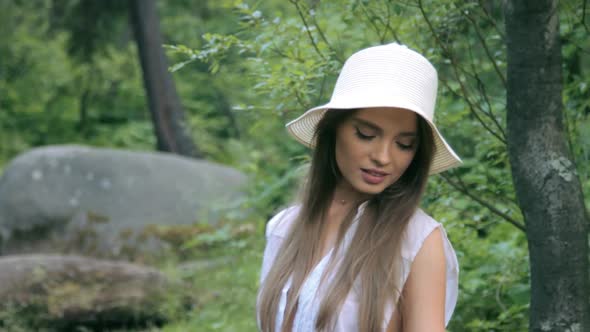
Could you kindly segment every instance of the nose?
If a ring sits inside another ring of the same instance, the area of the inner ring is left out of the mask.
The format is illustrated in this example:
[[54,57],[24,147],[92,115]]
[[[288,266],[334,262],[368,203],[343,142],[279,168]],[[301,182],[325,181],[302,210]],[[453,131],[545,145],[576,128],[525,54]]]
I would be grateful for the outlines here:
[[390,163],[392,158],[391,153],[391,143],[385,140],[381,140],[376,142],[371,154],[370,157],[374,163],[378,166],[384,166]]

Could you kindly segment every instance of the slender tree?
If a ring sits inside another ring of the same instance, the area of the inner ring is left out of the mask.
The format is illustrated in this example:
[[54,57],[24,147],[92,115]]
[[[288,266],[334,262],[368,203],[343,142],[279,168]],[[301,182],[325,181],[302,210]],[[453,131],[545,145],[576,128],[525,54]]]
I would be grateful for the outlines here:
[[185,125],[185,119],[183,109],[170,73],[168,71],[168,64],[163,50],[158,17],[154,0],[129,0],[129,8],[143,73],[144,83],[148,95],[150,112],[153,120],[157,139],[157,146],[159,150],[172,152],[193,157],[201,157],[201,154],[193,142],[188,129]]
[[530,331],[590,331],[590,288],[588,250],[589,223],[578,176],[567,145],[563,122],[562,83],[562,63],[557,0],[508,0],[504,2],[507,50],[507,128],[509,156],[517,197],[524,216],[530,254],[531,282]]

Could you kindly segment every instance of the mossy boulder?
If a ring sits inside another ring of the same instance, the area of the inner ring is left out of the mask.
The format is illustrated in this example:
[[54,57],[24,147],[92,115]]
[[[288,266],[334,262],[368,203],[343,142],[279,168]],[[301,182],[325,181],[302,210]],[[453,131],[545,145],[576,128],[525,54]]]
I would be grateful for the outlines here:
[[183,293],[183,285],[179,282],[174,282],[157,270],[149,267],[123,262],[96,259],[78,256],[42,255],[16,255],[0,257],[0,310],[9,311],[30,316],[25,318],[29,323],[64,328],[71,326],[94,326],[107,327],[155,324],[163,323],[166,319],[161,306],[169,296]]

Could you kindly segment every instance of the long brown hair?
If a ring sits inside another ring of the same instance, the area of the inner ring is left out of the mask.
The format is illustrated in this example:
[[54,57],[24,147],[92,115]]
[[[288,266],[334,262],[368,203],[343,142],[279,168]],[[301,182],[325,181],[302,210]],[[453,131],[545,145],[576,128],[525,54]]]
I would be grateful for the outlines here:
[[[416,153],[408,168],[396,182],[369,200],[358,223],[358,227],[322,299],[315,328],[320,331],[330,330],[344,301],[355,281],[359,281],[359,331],[375,331],[381,329],[387,301],[397,302],[401,292],[401,245],[402,237],[408,223],[418,206],[426,185],[434,149],[432,130],[422,117],[418,116],[418,137]],[[297,309],[297,302],[302,284],[320,257],[320,239],[324,226],[323,220],[333,199],[334,191],[342,176],[337,166],[335,156],[336,132],[341,124],[353,114],[354,110],[329,110],[317,125],[315,135],[315,146],[309,171],[302,193],[300,210],[277,254],[275,260],[264,281],[258,300],[260,326],[263,332],[274,332],[279,301],[284,287],[291,276],[292,280],[286,306],[282,329],[291,330],[290,323]],[[339,230],[335,250],[339,249],[343,238],[355,215],[356,205],[348,214]],[[334,267],[334,259],[328,267]]]

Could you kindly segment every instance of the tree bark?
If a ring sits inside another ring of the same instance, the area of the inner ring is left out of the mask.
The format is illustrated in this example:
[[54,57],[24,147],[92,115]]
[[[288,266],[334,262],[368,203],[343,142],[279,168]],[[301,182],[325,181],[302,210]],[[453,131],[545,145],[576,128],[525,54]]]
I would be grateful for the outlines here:
[[168,64],[162,46],[162,39],[160,34],[159,21],[154,0],[129,0],[130,13],[142,69],[145,88],[148,96],[150,110],[157,140],[157,150],[171,152],[192,157],[198,157],[202,156],[192,139],[185,122],[184,112],[173,81],[171,75],[168,71]]
[[507,108],[508,150],[516,194],[525,219],[530,256],[531,280],[530,331],[590,331],[590,289],[588,247],[589,223],[579,179],[567,146],[563,123],[562,82],[562,62],[559,32],[558,0],[507,0],[504,2],[507,48]]

